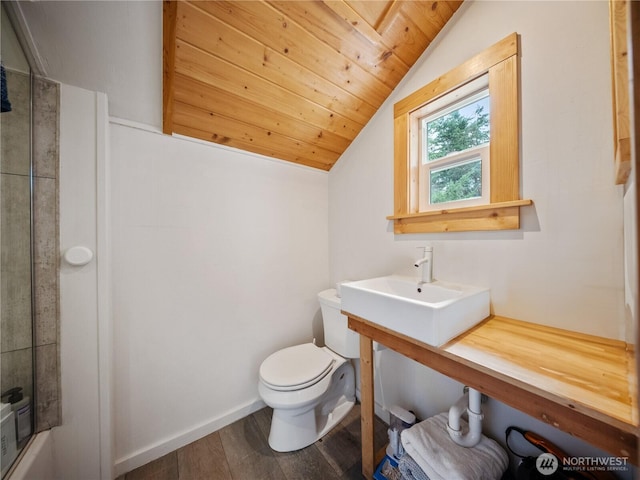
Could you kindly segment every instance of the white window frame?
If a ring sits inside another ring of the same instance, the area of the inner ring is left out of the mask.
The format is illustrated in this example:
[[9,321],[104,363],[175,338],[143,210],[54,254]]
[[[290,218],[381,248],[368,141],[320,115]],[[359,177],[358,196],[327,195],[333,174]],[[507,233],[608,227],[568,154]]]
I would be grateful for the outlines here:
[[[426,104],[410,114],[410,122],[412,126],[412,143],[410,154],[412,158],[411,163],[415,166],[413,170],[417,175],[416,179],[418,186],[416,190],[418,210],[424,212],[479,205],[486,205],[490,203],[490,142],[466,150],[453,153],[433,161],[424,161],[427,157],[426,148],[426,136],[422,126],[431,120],[452,112],[489,95],[489,77],[487,73],[459,87]],[[482,191],[481,196],[472,198],[432,204],[430,200],[430,176],[432,172],[451,166],[461,165],[478,156],[481,161],[481,175]]]
[[[490,143],[484,144],[451,154],[433,161],[423,164],[420,170],[420,184],[419,203],[421,211],[429,211],[440,210],[452,207],[459,208],[477,205],[485,205],[490,203]],[[430,176],[432,172],[441,170],[448,167],[461,166],[479,157],[481,164],[481,179],[482,189],[481,196],[465,199],[456,200],[447,202],[431,203],[431,185]]]

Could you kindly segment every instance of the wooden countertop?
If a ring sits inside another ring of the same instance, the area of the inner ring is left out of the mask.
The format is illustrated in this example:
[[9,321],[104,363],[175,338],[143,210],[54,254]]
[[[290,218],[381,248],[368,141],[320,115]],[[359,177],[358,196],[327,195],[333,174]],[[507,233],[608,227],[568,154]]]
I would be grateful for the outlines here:
[[[475,327],[439,348],[428,345],[343,311],[349,318],[349,327],[368,339],[377,341],[388,347],[514,408],[554,426],[614,455],[628,457],[630,462],[636,464],[638,460],[637,441],[638,423],[635,363],[633,350],[623,342],[539,325],[497,316],[491,316]],[[361,354],[369,346],[361,342]]]
[[543,388],[549,392],[632,425],[638,425],[635,391],[635,362],[633,350],[625,342],[494,316],[442,347],[445,351],[474,362],[511,377]]

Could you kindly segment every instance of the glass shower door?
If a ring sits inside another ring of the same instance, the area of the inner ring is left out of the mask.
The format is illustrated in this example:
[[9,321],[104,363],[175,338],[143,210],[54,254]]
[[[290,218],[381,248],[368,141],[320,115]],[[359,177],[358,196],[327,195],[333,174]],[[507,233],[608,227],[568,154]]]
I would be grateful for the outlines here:
[[0,55],[1,65],[0,163],[0,403],[1,470],[3,477],[19,452],[27,443],[33,430],[33,394],[34,362],[32,309],[32,212],[31,111],[31,70],[9,20],[3,2],[1,16],[1,32]]

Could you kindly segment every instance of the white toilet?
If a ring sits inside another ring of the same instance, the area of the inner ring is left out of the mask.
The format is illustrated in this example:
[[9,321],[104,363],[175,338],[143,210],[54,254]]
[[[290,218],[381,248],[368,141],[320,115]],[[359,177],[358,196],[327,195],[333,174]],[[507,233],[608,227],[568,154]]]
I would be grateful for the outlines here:
[[348,358],[359,358],[359,335],[347,327],[347,317],[341,314],[341,305],[335,289],[329,289],[318,294],[323,320],[326,347],[319,347],[311,343],[285,348],[274,353],[264,360],[259,371],[259,393],[266,404],[274,409],[269,437],[269,445],[274,451],[287,452],[304,448],[321,438],[346,416],[355,403],[355,379],[353,366]]

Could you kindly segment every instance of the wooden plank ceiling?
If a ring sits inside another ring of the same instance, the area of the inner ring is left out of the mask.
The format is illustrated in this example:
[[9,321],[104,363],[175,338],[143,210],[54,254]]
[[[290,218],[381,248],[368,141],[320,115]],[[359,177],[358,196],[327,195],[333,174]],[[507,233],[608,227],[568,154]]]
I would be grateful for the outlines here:
[[164,1],[163,29],[163,131],[168,134],[177,133],[324,170],[329,170],[458,8],[461,1],[408,1],[404,0],[334,1]]

